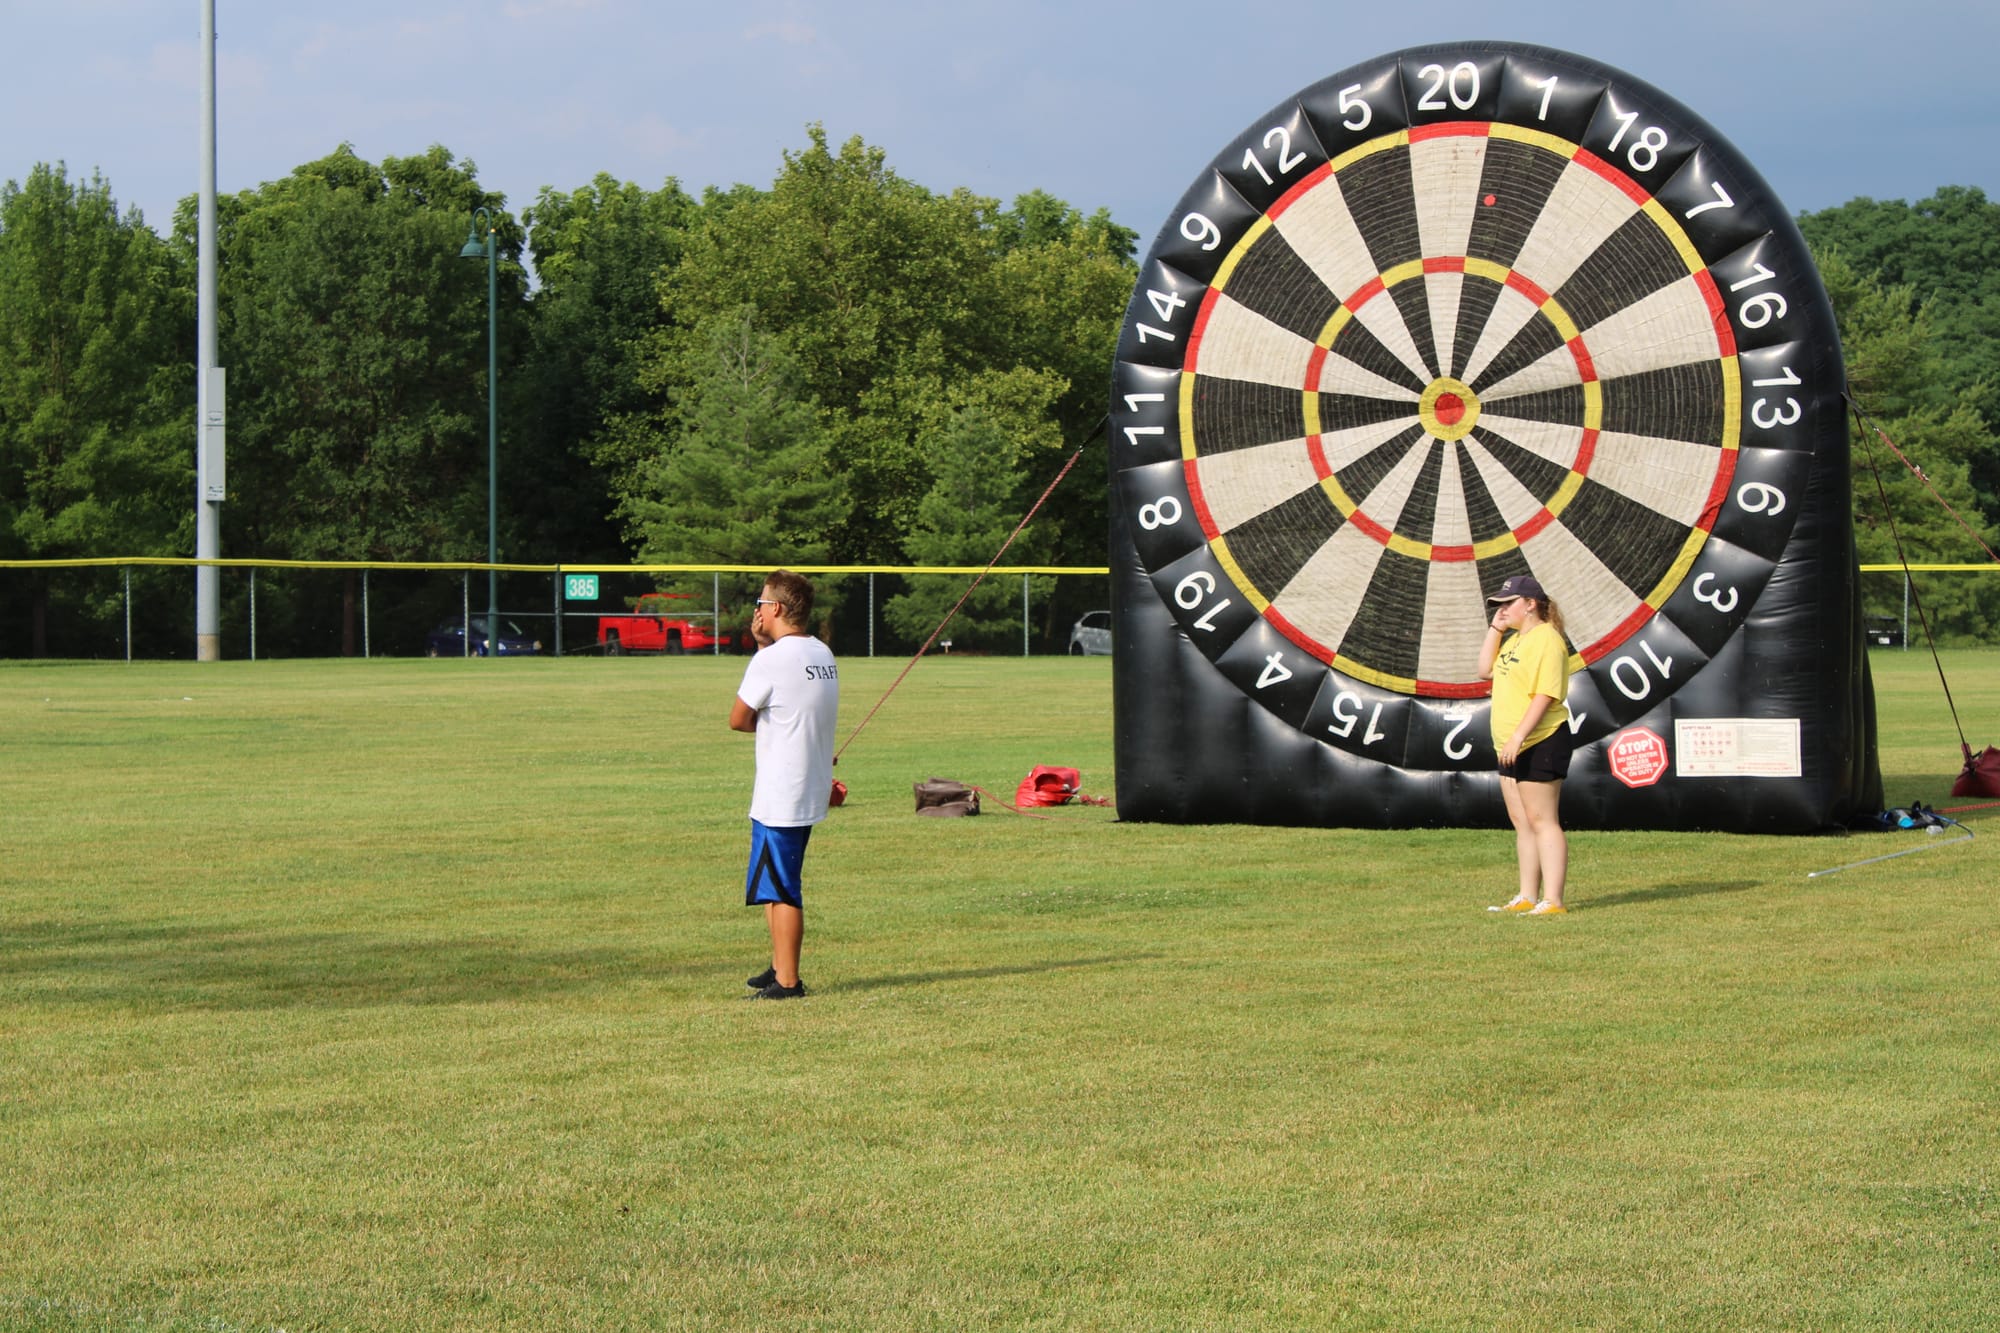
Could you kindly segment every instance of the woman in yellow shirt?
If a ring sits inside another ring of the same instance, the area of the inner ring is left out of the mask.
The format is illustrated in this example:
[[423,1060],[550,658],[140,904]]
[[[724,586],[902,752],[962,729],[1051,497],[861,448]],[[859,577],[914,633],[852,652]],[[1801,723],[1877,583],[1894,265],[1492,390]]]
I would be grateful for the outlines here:
[[1563,895],[1567,866],[1567,842],[1559,817],[1560,789],[1568,771],[1573,745],[1566,706],[1569,650],[1559,609],[1533,576],[1521,575],[1509,578],[1488,601],[1495,610],[1480,651],[1480,678],[1492,680],[1491,727],[1506,808],[1516,834],[1519,889],[1513,900],[1488,910],[1546,915],[1564,914]]

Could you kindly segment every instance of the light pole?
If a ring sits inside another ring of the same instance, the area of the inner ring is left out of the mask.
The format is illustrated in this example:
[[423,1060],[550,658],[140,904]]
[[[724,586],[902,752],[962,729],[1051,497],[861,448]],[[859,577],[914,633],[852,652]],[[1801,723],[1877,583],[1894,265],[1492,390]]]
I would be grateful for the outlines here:
[[500,651],[501,629],[497,611],[497,239],[492,215],[485,206],[478,206],[473,212],[467,239],[460,252],[460,257],[477,258],[483,254],[488,267],[488,539],[489,591],[487,621],[488,655],[498,658]]
[[[220,556],[220,510],[226,494],[224,475],[224,379],[217,354],[215,1],[201,0],[202,89],[199,191],[197,205],[197,303],[196,556],[207,561]],[[220,660],[220,617],[219,568],[205,564],[196,567],[195,639],[197,661]]]

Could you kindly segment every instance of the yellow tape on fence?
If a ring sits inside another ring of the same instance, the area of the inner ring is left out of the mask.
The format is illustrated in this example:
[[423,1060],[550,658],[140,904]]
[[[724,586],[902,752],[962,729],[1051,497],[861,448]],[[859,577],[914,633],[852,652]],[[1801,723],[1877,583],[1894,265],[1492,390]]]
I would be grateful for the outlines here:
[[[471,562],[418,562],[251,559],[206,559],[183,557],[100,557],[88,558],[0,560],[0,569],[108,567],[113,566],[208,566],[222,568],[285,568],[334,570],[481,571],[559,573],[739,573],[766,574],[776,566],[768,563],[753,565],[677,564],[526,564]],[[785,566],[799,573],[823,575],[864,574],[921,575],[1008,574],[1109,575],[1108,566],[996,566],[989,571],[983,566],[805,565]]]
[[[69,568],[131,566],[209,566],[221,568],[287,568],[335,570],[480,571],[559,573],[768,573],[775,565],[651,564],[490,564],[473,561],[437,562],[355,561],[126,556],[85,558],[0,560],[0,569]],[[1035,574],[1072,576],[1110,574],[1106,566],[995,566],[989,571],[983,566],[792,565],[794,572],[819,575],[877,574],[900,575]],[[1911,573],[2000,573],[2000,563],[1928,563],[1907,565]],[[1906,566],[1893,564],[1862,564],[1857,567],[1860,573],[1901,573]]]

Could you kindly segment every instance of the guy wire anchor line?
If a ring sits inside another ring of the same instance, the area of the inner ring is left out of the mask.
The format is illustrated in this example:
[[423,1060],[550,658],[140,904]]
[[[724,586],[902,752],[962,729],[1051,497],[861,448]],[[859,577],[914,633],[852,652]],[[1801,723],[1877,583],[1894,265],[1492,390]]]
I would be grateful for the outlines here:
[[1807,873],[1807,879],[1829,876],[1843,871],[1957,843],[1971,840],[1974,836],[1972,831],[1956,821],[1948,821],[1955,826],[1965,830],[1961,836],[1942,840],[1927,839],[1920,845],[1895,852],[1827,869]]
[[983,570],[977,576],[893,682],[835,752],[835,763],[930,649],[986,576],[997,564],[1093,441],[1108,428],[1110,419],[1107,414],[1076,449],[1002,544]]

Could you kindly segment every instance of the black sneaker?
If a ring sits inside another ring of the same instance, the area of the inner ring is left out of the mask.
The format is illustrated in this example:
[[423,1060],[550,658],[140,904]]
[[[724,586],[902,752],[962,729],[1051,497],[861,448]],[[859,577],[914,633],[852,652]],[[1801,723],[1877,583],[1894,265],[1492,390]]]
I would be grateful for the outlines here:
[[775,967],[768,967],[761,972],[746,979],[746,985],[754,989],[761,989],[774,983],[776,979]]
[[759,1000],[780,1000],[803,997],[807,992],[802,980],[796,985],[788,987],[780,984],[774,980],[769,984],[752,992],[746,999]]

